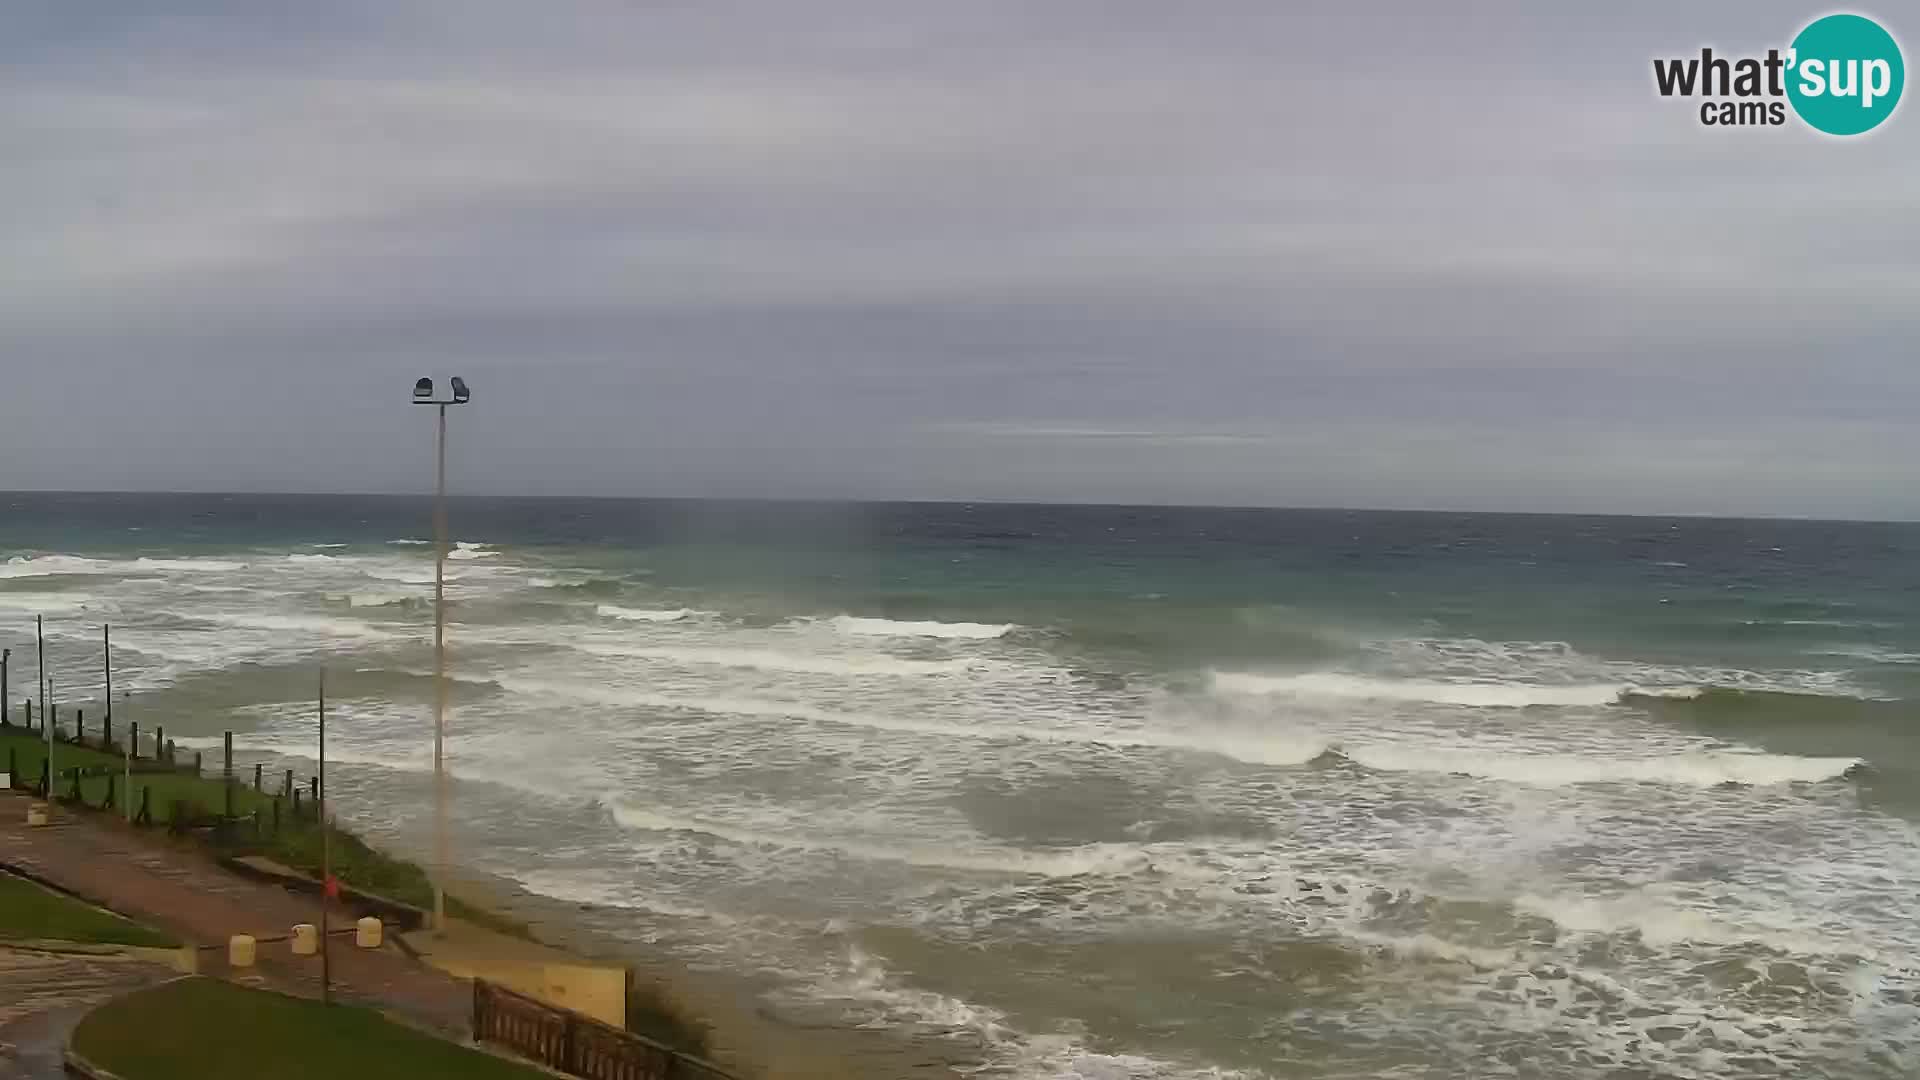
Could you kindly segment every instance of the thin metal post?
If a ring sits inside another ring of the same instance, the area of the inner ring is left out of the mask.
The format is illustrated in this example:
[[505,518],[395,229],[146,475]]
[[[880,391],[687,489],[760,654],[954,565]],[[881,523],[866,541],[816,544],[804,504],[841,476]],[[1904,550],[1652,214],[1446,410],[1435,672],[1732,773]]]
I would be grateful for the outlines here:
[[[133,821],[131,767],[136,751],[137,725],[129,729],[123,762],[126,794],[124,801],[125,818],[128,823]],[[110,626],[103,624],[103,661],[105,677],[105,690],[107,717],[105,729],[110,741],[111,728],[112,672]]]
[[447,408],[444,404],[437,407],[438,416],[436,492],[434,519],[436,540],[435,591],[435,690],[434,779],[435,814],[434,932],[445,933],[444,889],[448,860],[447,815],[447,785],[443,762],[443,749],[447,700],[445,644],[444,566],[448,553],[446,505],[446,450]]
[[40,698],[40,709],[46,744],[46,766],[48,779],[47,798],[51,801],[51,780],[54,764],[54,748],[53,727],[48,707],[49,681],[46,674],[43,617],[36,614],[36,637],[38,677]]
[[330,865],[330,837],[327,818],[325,784],[326,752],[326,737],[325,677],[323,667],[319,674],[318,705],[319,741],[317,797],[318,814],[322,836],[322,878],[323,886],[320,915],[321,997],[323,1004],[330,1003],[328,924],[328,906],[332,884]]

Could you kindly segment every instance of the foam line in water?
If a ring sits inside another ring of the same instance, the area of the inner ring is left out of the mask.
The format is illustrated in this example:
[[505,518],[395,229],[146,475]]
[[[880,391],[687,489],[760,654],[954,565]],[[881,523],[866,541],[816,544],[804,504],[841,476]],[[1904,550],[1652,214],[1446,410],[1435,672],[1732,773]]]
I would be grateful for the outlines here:
[[769,671],[850,676],[923,676],[984,671],[989,666],[987,662],[967,659],[919,660],[882,655],[838,656],[788,653],[771,650],[724,648],[650,648],[580,642],[572,647],[588,654],[612,658],[624,657],[661,661],[680,666],[707,666]]
[[111,564],[103,560],[68,555],[55,554],[39,556],[13,556],[0,565],[0,578],[9,578],[43,576],[59,574],[86,574],[107,572]]
[[315,634],[329,637],[377,640],[393,638],[395,634],[363,621],[331,618],[321,616],[256,613],[239,614],[207,613],[195,617],[206,621],[237,628]]
[[597,616],[624,621],[662,622],[678,621],[698,614],[692,609],[687,608],[669,609],[645,609],[631,608],[610,604],[597,604],[595,610]]
[[1729,784],[1760,786],[1798,782],[1813,783],[1844,778],[1865,763],[1860,759],[1844,757],[1804,757],[1737,751],[1706,751],[1645,758],[1615,758],[1577,755],[1474,752],[1437,747],[1378,744],[1340,747],[1339,752],[1351,761],[1377,771],[1441,773],[1472,776],[1532,787],[1558,787],[1587,783],[1656,783],[1706,788]]
[[[1539,684],[1447,682],[1386,679],[1330,672],[1315,672],[1293,675],[1263,675],[1250,673],[1216,672],[1211,679],[1215,690],[1230,694],[1423,703],[1502,708],[1520,708],[1532,706],[1601,706],[1617,703],[1632,687],[1622,684],[1543,685]],[[1676,688],[1672,693],[1685,694],[1691,688]]]
[[228,572],[247,569],[248,563],[227,560],[211,559],[167,559],[142,556],[134,560],[133,566],[139,570],[177,571],[182,572]]
[[460,681],[491,681],[512,692],[569,697],[620,706],[689,711],[724,717],[785,718],[839,726],[955,738],[1148,748],[1216,754],[1255,764],[1289,766],[1310,761],[1326,752],[1325,742],[1304,738],[1199,731],[1189,732],[1146,729],[1102,730],[1048,728],[1036,726],[966,725],[834,710],[798,703],[755,698],[681,695],[613,688],[587,684],[562,684],[509,676],[486,680],[464,680]]
[[666,815],[613,801],[607,805],[611,816],[623,827],[640,831],[699,834],[746,847],[776,848],[843,854],[864,860],[901,863],[929,868],[981,873],[1063,877],[1128,874],[1152,867],[1151,856],[1139,846],[1123,844],[1089,844],[1056,852],[1010,851],[972,853],[946,849],[868,844],[831,838],[813,838],[768,833]]
[[988,639],[1002,637],[1016,628],[1013,624],[989,624],[970,622],[902,621],[880,618],[841,615],[826,620],[826,624],[838,633],[866,636],[914,636],[957,639]]

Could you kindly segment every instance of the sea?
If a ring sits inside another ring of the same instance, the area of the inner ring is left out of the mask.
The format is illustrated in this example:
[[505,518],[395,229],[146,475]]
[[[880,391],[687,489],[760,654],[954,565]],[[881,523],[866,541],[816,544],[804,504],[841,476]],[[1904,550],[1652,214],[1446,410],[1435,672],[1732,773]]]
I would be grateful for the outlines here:
[[[580,909],[617,936],[696,970],[746,972],[767,1014],[914,1035],[977,1075],[1024,1078],[1914,1078],[1920,1063],[1920,525],[1813,521],[1030,505],[454,498],[447,583],[455,858],[464,866]],[[216,756],[220,731],[234,730],[244,768],[312,770],[320,673],[326,672],[332,790],[344,821],[410,856],[431,852],[433,549],[425,497],[0,494],[0,644],[11,649],[12,713],[35,684],[34,616],[44,616],[47,669],[63,711],[103,706],[102,625],[112,624],[114,715]]]

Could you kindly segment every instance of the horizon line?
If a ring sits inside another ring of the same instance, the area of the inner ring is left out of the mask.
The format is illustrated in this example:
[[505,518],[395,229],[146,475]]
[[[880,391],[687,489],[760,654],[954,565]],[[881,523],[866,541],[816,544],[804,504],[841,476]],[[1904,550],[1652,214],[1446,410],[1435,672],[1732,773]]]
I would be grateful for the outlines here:
[[[1028,507],[1140,510],[1205,510],[1271,512],[1450,515],[1455,516],[1612,518],[1663,520],[1691,520],[1919,525],[1920,518],[1827,517],[1795,514],[1740,514],[1610,511],[1499,510],[1395,506],[1117,502],[990,498],[902,498],[783,496],[625,495],[547,493],[449,493],[449,500],[476,499],[621,502],[750,503],[781,505],[898,505]],[[0,490],[0,497],[61,495],[157,497],[396,499],[433,499],[432,492],[320,491],[270,491],[174,489],[156,490],[28,488]]]

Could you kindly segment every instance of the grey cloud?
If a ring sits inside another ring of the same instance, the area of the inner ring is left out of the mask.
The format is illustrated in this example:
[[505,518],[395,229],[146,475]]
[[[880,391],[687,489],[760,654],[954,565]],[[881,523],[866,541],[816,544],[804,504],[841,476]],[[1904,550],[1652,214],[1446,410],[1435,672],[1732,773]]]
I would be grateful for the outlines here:
[[479,391],[455,466],[468,490],[1473,505],[1637,510],[1718,501],[1745,512],[1920,513],[1894,465],[1912,374],[1920,215],[1912,116],[1859,143],[1829,143],[1794,129],[1711,133],[1650,89],[1651,56],[1777,44],[1811,14],[1786,4],[1476,8],[1472,17],[1417,5],[881,4],[523,4],[470,0],[376,5],[11,5],[0,21],[0,136],[9,148],[0,234],[0,485],[394,490],[419,484],[419,430],[396,396],[417,371],[465,371]]

